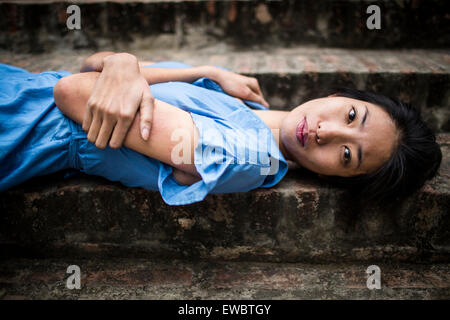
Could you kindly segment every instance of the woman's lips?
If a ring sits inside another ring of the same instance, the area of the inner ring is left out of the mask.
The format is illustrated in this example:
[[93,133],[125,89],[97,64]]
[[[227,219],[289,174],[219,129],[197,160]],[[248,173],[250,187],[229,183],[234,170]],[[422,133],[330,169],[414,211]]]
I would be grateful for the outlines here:
[[308,137],[308,125],[305,117],[298,125],[296,131],[296,135],[298,140],[304,148],[306,146],[306,142]]

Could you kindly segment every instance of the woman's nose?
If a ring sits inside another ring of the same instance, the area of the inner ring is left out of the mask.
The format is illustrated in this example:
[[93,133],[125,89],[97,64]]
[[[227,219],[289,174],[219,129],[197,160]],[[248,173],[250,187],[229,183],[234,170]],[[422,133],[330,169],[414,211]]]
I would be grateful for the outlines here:
[[352,137],[352,133],[351,128],[338,124],[330,122],[321,122],[318,124],[317,133],[316,131],[317,142],[320,144],[325,144],[333,142],[349,141]]

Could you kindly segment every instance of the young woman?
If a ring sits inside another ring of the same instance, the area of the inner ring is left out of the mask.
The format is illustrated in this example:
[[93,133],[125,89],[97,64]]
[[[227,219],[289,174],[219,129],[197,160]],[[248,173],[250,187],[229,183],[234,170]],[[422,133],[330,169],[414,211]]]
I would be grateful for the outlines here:
[[206,66],[194,68],[175,62],[155,63],[140,69],[137,59],[131,55],[106,53],[92,56],[84,62],[81,73],[72,75],[64,71],[33,74],[15,67],[0,65],[0,190],[5,190],[32,177],[70,168],[120,182],[127,186],[137,186],[160,191],[165,202],[172,205],[187,204],[203,200],[208,193],[244,192],[259,187],[270,187],[278,183],[286,173],[290,160],[329,179],[351,184],[380,199],[409,194],[437,173],[442,155],[434,136],[414,109],[398,101],[375,94],[346,89],[329,96],[305,102],[289,112],[268,110],[256,80],[218,68]]

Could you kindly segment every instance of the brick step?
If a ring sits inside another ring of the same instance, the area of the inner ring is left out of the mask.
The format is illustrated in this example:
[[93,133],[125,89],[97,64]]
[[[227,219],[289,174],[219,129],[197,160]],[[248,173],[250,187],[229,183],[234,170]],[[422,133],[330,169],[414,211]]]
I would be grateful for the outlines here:
[[382,208],[360,204],[350,192],[331,186],[300,169],[290,169],[287,176],[275,187],[268,189],[258,189],[245,193],[210,195],[202,202],[185,206],[168,206],[163,202],[159,193],[138,188],[130,188],[95,177],[79,176],[64,180],[58,175],[35,179],[0,195],[0,257],[57,257],[72,258],[107,257],[176,258],[193,260],[331,263],[361,261],[367,262],[384,261],[413,262],[450,262],[450,134],[440,134],[439,139],[444,157],[439,176],[427,184],[423,189],[407,199],[388,204]]
[[[223,66],[237,72],[257,77],[268,101],[273,109],[289,110],[303,102],[330,93],[329,89],[335,86],[347,86],[365,90],[370,90],[399,98],[420,108],[428,124],[437,132],[450,132],[450,53],[442,50],[367,50],[320,48],[307,48],[303,47],[274,49],[268,52],[259,50],[235,51],[228,47],[214,47],[193,51],[189,50],[175,51],[162,50],[157,47],[145,50],[129,50],[141,59],[154,61],[169,60],[181,61],[195,66],[207,64]],[[86,50],[74,51],[59,50],[51,53],[41,54],[15,54],[5,51],[0,51],[0,62],[16,65],[34,72],[62,69],[77,73],[84,58],[95,52]]]
[[[56,48],[91,48],[100,49],[118,45],[135,45],[137,41],[146,48],[153,43],[169,49],[189,47],[195,49],[217,43],[225,42],[238,47],[260,46],[268,48],[295,45],[308,45],[328,47],[367,48],[448,48],[450,41],[450,29],[447,16],[447,0],[385,1],[352,0],[336,1],[323,0],[285,1],[225,1],[133,0],[99,1],[93,0],[73,1],[10,0],[0,4],[0,47],[20,52],[29,51],[50,51]],[[68,6],[75,3],[80,6],[81,14],[81,30],[69,30],[66,25]],[[377,4],[381,11],[381,30],[369,30],[365,24],[369,16],[366,12],[369,5]]]
[[[264,300],[279,299],[444,299],[450,299],[450,264],[421,265],[417,264],[378,264],[380,271],[381,289],[368,289],[366,271],[370,264],[332,264],[324,265],[269,263],[192,262],[178,261],[156,261],[152,259],[80,260],[71,258],[62,260],[29,260],[21,259],[0,261],[0,299],[172,299],[194,300],[199,299],[260,299]],[[80,289],[69,290],[66,286],[69,275],[65,272],[70,264],[80,266]]]

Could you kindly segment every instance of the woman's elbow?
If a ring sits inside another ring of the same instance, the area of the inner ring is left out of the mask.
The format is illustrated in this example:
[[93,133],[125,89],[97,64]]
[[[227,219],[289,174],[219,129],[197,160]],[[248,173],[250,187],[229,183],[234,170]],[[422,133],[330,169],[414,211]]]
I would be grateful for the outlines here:
[[174,168],[173,169],[173,173],[172,173],[174,178],[179,184],[186,185],[191,185],[201,180],[201,177],[192,175],[181,170]]
[[62,113],[76,122],[82,124],[84,113],[84,108],[90,95],[92,89],[98,76],[97,73],[82,73],[80,74],[74,74],[60,79],[53,88],[54,99],[55,103]]
[[53,89],[53,95],[56,106],[64,113],[66,112],[65,107],[66,108],[68,104],[66,103],[70,100],[71,90],[71,80],[69,75],[68,77],[64,77],[60,79],[59,80],[56,84]]

